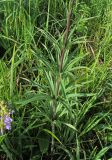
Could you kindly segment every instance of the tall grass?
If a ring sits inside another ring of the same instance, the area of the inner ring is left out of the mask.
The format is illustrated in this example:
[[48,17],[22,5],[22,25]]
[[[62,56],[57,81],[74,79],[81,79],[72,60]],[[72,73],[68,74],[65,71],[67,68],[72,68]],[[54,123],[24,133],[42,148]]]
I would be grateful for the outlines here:
[[0,159],[21,160],[27,159],[32,160],[45,160],[49,159],[56,160],[111,160],[112,154],[112,111],[111,107],[112,85],[112,71],[111,67],[112,61],[111,54],[112,56],[112,34],[112,4],[111,0],[89,0],[91,1],[81,0],[72,1],[64,0],[50,0],[46,1],[42,0],[23,0],[0,0],[0,72],[0,101],[4,100],[8,107],[11,107],[14,111],[12,127],[11,131],[5,131],[5,134],[0,136]]

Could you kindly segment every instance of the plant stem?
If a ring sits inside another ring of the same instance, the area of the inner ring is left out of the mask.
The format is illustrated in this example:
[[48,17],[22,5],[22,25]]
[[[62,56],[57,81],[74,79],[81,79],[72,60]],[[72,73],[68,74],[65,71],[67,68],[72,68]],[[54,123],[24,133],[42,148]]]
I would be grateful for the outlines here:
[[[54,101],[53,99],[52,110],[53,113],[52,118],[52,126],[51,124],[52,128],[52,133],[55,134],[55,125],[56,115],[57,99],[58,95],[59,97],[59,92],[61,81],[61,73],[63,69],[63,65],[65,53],[67,44],[68,36],[70,28],[70,21],[72,10],[72,4],[71,6],[70,4],[69,10],[67,12],[67,18],[66,27],[63,38],[63,44],[60,55],[59,62],[59,67],[58,65],[59,69],[59,74],[56,80],[56,90],[55,94],[56,93]],[[54,147],[55,143],[54,138],[52,135],[51,150],[51,159],[53,159]],[[74,2],[72,0],[71,4]]]

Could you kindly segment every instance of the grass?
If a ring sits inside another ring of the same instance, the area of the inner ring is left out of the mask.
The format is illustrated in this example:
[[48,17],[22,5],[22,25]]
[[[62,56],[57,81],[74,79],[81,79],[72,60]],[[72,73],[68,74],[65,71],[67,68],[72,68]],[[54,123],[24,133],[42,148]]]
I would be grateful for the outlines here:
[[11,131],[5,131],[4,135],[0,135],[0,159],[9,160],[22,160],[26,159],[33,160],[48,160],[46,159],[59,160],[111,160],[112,154],[112,102],[111,98],[112,94],[112,55],[112,44],[112,4],[111,0],[78,0],[74,1],[62,0],[50,0],[46,1],[42,0],[30,0],[26,1],[10,0],[0,0],[0,101],[4,101],[10,108],[14,110],[12,126]]

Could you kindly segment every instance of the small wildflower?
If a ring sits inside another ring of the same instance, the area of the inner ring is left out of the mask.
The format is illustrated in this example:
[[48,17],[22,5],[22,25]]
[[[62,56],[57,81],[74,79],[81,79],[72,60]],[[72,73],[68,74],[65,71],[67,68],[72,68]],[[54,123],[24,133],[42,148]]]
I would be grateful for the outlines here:
[[4,118],[4,123],[5,127],[7,130],[11,130],[11,126],[12,118],[10,116],[6,115]]
[[2,101],[0,103],[0,132],[3,136],[5,130],[11,130],[12,117],[11,119],[11,117],[14,112],[14,111],[9,108],[8,108],[7,104]]

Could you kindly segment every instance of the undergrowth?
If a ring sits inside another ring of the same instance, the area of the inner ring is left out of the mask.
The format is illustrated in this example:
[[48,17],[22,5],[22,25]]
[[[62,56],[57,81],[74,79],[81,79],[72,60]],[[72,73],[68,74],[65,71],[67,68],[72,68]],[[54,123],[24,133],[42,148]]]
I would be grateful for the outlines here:
[[111,160],[112,154],[112,79],[112,6],[112,0],[77,0],[73,1],[63,0],[23,0],[0,0],[0,101],[4,101],[8,108],[14,111],[12,118],[13,120],[10,132],[9,130],[0,135],[0,160],[51,160]]

